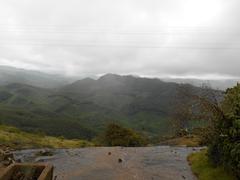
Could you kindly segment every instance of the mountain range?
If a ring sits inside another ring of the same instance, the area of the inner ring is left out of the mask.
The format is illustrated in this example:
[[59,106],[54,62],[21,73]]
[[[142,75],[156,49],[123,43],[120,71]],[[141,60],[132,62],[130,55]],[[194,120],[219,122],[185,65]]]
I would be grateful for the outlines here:
[[0,66],[0,85],[5,85],[9,84],[14,83],[26,84],[38,87],[51,88],[59,87],[67,84],[73,81],[73,79],[72,78],[68,78],[61,75],[54,75],[41,72],[37,71],[23,69],[6,66]]
[[[12,70],[8,73],[6,66],[0,73],[0,123],[12,125],[27,131],[43,133],[56,136],[63,136],[69,138],[77,138],[92,139],[102,132],[108,123],[115,122],[153,136],[165,135],[171,133],[170,115],[174,110],[173,108],[176,101],[176,95],[180,84],[173,82],[165,82],[158,79],[143,78],[131,76],[122,76],[114,74],[106,74],[97,79],[85,78],[71,83],[67,80],[58,76],[43,74],[38,72],[19,70],[14,74]],[[189,86],[196,91],[200,91],[203,89],[187,84],[183,86]],[[20,78],[19,72],[25,78]],[[34,74],[34,76],[29,76],[29,74]]]
[[[1,66],[0,64],[0,86],[3,85],[14,83],[27,84],[33,86],[45,88],[57,88],[71,83],[79,79],[83,79],[83,77],[78,76],[72,77],[68,77],[63,75],[55,74],[50,74],[37,71],[23,69],[7,66]],[[237,82],[240,82],[240,79],[225,79],[211,80],[207,80],[184,78],[160,78],[162,81],[167,82],[174,82],[180,84],[189,84],[200,87],[204,84],[210,85],[213,89],[225,90],[237,84]],[[98,79],[97,76],[93,75],[92,76],[93,79]]]

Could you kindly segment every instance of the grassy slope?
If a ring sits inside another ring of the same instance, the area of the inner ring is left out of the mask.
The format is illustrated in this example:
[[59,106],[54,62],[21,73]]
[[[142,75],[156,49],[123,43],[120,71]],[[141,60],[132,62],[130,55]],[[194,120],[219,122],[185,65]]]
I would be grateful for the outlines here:
[[[129,76],[108,75],[96,81],[88,79],[78,81],[72,84],[56,89],[45,89],[23,84],[11,84],[4,86],[0,86],[0,123],[17,127],[22,130],[32,132],[41,131],[51,136],[63,136],[70,139],[75,138],[88,139],[92,139],[104,131],[106,125],[113,121],[135,130],[140,131],[152,137],[157,137],[165,135],[171,135],[171,125],[169,117],[174,108],[173,104],[177,91],[178,85],[174,83],[166,83],[156,79],[137,78]],[[201,89],[192,87],[197,91]]]
[[194,147],[196,147],[200,146],[200,137],[196,136],[197,135],[193,135],[191,136],[178,137],[166,140],[161,143],[164,145],[180,146]]
[[37,148],[47,147],[52,148],[75,148],[79,147],[92,146],[93,144],[87,141],[83,140],[71,140],[65,139],[60,137],[60,138],[42,135],[40,134],[33,134],[25,132],[22,131],[14,127],[7,126],[3,125],[0,125],[0,145],[4,146],[8,146],[15,149]]
[[203,150],[203,151],[196,153],[191,154],[188,158],[188,160],[191,166],[193,173],[196,174],[199,179],[200,180],[238,180],[224,170],[222,167],[213,167],[209,162],[206,154],[206,150]]

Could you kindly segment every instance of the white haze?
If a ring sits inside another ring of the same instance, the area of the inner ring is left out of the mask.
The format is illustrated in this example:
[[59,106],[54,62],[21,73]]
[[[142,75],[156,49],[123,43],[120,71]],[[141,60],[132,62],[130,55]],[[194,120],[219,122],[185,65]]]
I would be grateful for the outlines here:
[[107,73],[128,74],[151,77],[213,79],[231,79],[240,77],[240,50],[240,19],[240,0],[120,0],[33,0],[1,0],[0,5],[0,65],[4,65],[41,71],[51,73],[57,73],[69,76],[96,76]]

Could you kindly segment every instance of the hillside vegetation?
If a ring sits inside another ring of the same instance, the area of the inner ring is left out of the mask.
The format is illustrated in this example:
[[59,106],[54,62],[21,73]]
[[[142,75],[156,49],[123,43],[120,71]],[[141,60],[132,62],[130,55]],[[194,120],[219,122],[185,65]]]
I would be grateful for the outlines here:
[[193,173],[197,176],[199,180],[236,180],[238,179],[226,171],[223,167],[214,167],[210,162],[207,155],[207,151],[205,150],[200,152],[191,154],[188,158],[188,160],[191,166]]
[[237,84],[236,86],[227,90],[223,101],[218,109],[215,114],[213,124],[212,131],[210,131],[210,135],[212,139],[209,143],[209,149],[208,154],[209,158],[214,165],[218,166],[222,166],[235,174],[238,179],[240,178],[240,84]]
[[64,76],[57,75],[53,75],[37,71],[22,69],[6,66],[1,66],[0,64],[0,85],[5,85],[9,84],[14,83],[26,84],[38,87],[51,88],[59,87],[67,84],[73,81],[69,78],[65,78]]
[[[164,82],[158,79],[152,79],[129,76],[121,76],[112,74],[108,74],[101,77],[97,80],[87,78],[59,88],[49,89],[23,84],[15,83],[8,84],[0,87],[0,123],[15,126],[25,131],[36,132],[42,132],[54,136],[63,136],[67,138],[80,138],[90,140],[103,132],[107,124],[112,123],[116,123],[143,133],[151,137],[157,137],[161,135],[167,135],[172,133],[170,115],[174,110],[174,106],[179,85],[175,83],[170,83]],[[190,87],[195,92],[202,92],[201,88],[196,87],[189,85],[183,85]]]
[[14,127],[2,125],[0,125],[0,146],[13,148],[14,149],[18,149],[39,148],[45,148],[43,147],[52,148],[76,148],[88,146],[92,146],[93,144],[87,141],[83,140],[71,140],[65,139],[61,137],[57,138],[57,137],[46,136],[42,134],[35,134],[24,132]]
[[108,146],[118,146],[133,147],[146,146],[148,143],[147,138],[145,137],[141,134],[140,133],[128,128],[122,127],[116,124],[109,124],[106,129],[104,133],[103,132],[102,144]]
[[[229,180],[234,179],[240,179],[240,85],[239,83],[232,88],[227,89],[225,93],[224,97],[221,102],[213,101],[209,101],[204,98],[197,98],[201,101],[198,102],[202,104],[201,114],[202,114],[204,118],[208,118],[209,122],[208,126],[206,127],[202,137],[205,137],[205,142],[208,147],[207,153],[201,152],[203,153],[194,154],[191,156],[189,158],[192,164],[193,171],[199,175],[200,179],[204,180],[219,179],[225,179]],[[232,176],[228,176],[227,172],[231,172]],[[230,178],[234,176],[237,178]]]

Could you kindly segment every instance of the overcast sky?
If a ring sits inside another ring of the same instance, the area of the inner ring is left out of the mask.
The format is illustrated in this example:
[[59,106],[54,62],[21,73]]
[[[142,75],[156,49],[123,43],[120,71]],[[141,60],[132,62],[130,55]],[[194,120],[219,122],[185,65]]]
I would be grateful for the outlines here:
[[234,0],[33,0],[0,0],[0,65],[6,65],[55,73],[60,73],[71,76],[82,76],[99,75],[107,73],[129,74],[145,76],[160,77],[193,77],[207,79],[240,77],[240,0]]

